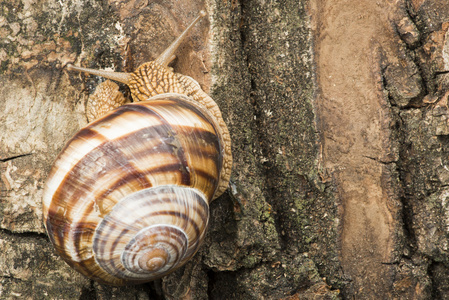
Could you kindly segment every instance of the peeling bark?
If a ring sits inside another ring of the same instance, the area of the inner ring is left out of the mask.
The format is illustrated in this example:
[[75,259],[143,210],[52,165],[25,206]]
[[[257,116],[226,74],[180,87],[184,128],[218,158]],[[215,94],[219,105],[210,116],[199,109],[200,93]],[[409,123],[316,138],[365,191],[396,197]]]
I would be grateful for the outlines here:
[[390,14],[392,10],[396,12],[394,5],[369,1],[344,1],[345,4],[332,1],[316,1],[317,24],[316,49],[317,56],[318,96],[316,104],[321,126],[323,149],[323,163],[325,171],[335,180],[341,205],[340,258],[344,274],[350,278],[351,282],[345,289],[345,293],[349,298],[352,294],[357,297],[387,299],[393,297],[391,286],[394,276],[395,266],[393,262],[397,261],[398,234],[402,231],[399,219],[400,206],[397,182],[396,162],[398,154],[392,138],[390,106],[387,98],[383,92],[380,53],[385,52],[389,55],[394,54],[396,37],[391,25]]

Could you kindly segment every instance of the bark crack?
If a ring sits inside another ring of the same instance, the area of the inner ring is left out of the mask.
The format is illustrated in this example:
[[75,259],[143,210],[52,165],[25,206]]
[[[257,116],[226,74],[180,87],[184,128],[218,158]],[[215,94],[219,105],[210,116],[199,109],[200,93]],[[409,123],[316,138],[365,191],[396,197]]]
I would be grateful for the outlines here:
[[42,239],[49,240],[49,239],[46,233],[32,232],[20,232],[12,231],[8,229],[4,228],[0,228],[0,233],[3,235],[12,237],[15,236],[15,237],[36,238]]
[[0,162],[5,162],[19,158],[28,156],[34,154],[32,153],[28,153],[24,154],[16,155],[4,158],[0,158]]
[[249,23],[248,17],[246,13],[249,9],[244,1],[240,4],[241,24],[243,26],[239,26],[239,32],[246,65],[246,71],[250,78],[250,88],[249,95],[251,106],[252,104],[254,118],[252,121],[253,125],[252,127],[255,133],[254,136],[253,146],[255,149],[255,155],[259,158],[259,162],[258,166],[261,173],[262,173],[263,185],[262,189],[265,196],[265,199],[274,209],[273,217],[275,226],[279,240],[282,249],[285,249],[286,242],[283,237],[279,217],[278,209],[270,199],[277,199],[273,188],[269,179],[272,175],[277,173],[270,164],[270,159],[268,159],[270,152],[270,150],[265,142],[266,133],[261,130],[262,128],[266,128],[266,124],[263,123],[263,117],[264,113],[259,103],[261,100],[257,95],[258,88],[256,83],[257,79],[257,74],[252,73],[252,62],[247,51],[250,51],[252,46],[247,35],[250,34]]

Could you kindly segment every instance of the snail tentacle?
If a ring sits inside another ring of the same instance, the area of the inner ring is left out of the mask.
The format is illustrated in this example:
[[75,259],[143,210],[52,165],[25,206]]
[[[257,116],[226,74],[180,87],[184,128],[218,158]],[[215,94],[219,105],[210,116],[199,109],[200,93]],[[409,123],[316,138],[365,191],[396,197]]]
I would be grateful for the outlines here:
[[73,70],[103,77],[108,79],[117,81],[125,84],[129,84],[128,83],[130,79],[130,73],[120,72],[109,71],[103,70],[99,70],[87,68],[75,66],[71,64],[68,64],[67,67],[68,70]]
[[200,14],[181,34],[160,56],[155,59],[155,62],[164,67],[167,67],[170,62],[174,59],[174,54],[177,49],[190,31],[199,20],[206,15],[205,11],[200,11]]

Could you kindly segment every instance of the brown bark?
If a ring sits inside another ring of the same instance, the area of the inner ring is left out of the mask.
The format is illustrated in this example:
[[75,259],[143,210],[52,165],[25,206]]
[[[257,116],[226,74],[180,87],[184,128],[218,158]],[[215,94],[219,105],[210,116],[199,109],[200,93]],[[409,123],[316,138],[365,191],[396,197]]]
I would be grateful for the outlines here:
[[395,5],[387,2],[359,1],[345,1],[341,3],[333,1],[316,1],[317,29],[316,41],[318,88],[319,92],[316,103],[321,121],[324,171],[335,180],[342,209],[341,222],[340,255],[343,273],[353,281],[346,288],[345,294],[371,298],[386,299],[392,298],[392,284],[396,267],[393,262],[398,261],[398,236],[401,232],[399,192],[397,181],[398,175],[395,165],[398,155],[398,150],[392,138],[392,126],[393,122],[387,95],[383,93],[381,62],[382,52],[396,60],[397,38],[391,23],[398,12]]
[[[241,299],[446,299],[448,292],[448,182],[449,143],[447,75],[449,68],[449,6],[445,0],[347,1],[320,0],[271,2],[267,1],[27,1],[1,1],[0,14],[0,211],[0,298],[63,299]],[[41,222],[41,200],[43,184],[54,158],[72,134],[85,124],[84,105],[100,78],[65,71],[68,62],[90,67],[129,71],[158,55],[202,9],[208,10],[208,17],[199,24],[177,55],[173,69],[197,80],[218,104],[229,127],[233,142],[234,167],[229,191],[211,204],[211,222],[205,244],[191,262],[166,278],[142,286],[115,288],[91,282],[71,269],[54,254]]]

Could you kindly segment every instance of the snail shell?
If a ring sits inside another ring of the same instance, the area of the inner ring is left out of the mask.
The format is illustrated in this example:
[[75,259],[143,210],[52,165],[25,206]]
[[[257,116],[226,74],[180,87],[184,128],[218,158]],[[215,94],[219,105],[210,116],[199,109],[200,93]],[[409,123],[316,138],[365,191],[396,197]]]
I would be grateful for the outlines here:
[[[78,132],[66,145],[55,161],[45,186],[43,202],[44,224],[57,253],[71,266],[83,274],[102,283],[114,285],[135,284],[153,280],[168,274],[188,261],[198,250],[204,238],[209,218],[209,203],[227,188],[232,163],[229,134],[216,104],[199,86],[192,78],[169,71],[167,65],[180,41],[204,13],[202,13],[156,61],[144,64],[133,73],[114,73],[104,72],[100,75],[126,83],[130,87],[134,101],[142,101],[122,105],[125,100],[118,94],[118,87],[110,81],[103,82],[92,97],[87,107],[88,116],[99,117]],[[96,74],[100,71],[77,68],[70,68]],[[104,111],[119,106],[110,112]]]

